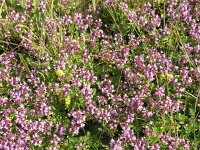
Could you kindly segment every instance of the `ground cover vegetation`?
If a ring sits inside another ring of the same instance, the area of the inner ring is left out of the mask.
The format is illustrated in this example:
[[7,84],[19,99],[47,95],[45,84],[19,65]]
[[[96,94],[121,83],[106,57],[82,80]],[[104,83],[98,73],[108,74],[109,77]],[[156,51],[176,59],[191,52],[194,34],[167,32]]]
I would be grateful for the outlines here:
[[0,0],[0,150],[38,150],[42,149],[55,150],[133,150],[200,150],[200,45],[200,28],[199,24],[200,14],[200,3],[196,0]]

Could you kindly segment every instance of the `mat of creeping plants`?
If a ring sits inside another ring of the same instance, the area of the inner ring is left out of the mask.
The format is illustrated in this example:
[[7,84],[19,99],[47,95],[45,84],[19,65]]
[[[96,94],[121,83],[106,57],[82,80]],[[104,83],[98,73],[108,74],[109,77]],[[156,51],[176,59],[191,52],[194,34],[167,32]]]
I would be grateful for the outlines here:
[[200,150],[200,2],[196,0],[0,0],[0,150],[7,150]]

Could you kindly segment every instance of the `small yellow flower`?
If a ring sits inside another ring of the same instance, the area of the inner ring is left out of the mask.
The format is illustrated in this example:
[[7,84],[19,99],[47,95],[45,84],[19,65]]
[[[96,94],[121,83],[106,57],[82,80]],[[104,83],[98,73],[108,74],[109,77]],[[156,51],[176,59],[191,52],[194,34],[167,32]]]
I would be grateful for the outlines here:
[[173,74],[167,74],[167,79],[169,80],[173,78]]
[[170,74],[170,73],[166,75],[165,74],[161,74],[162,79],[163,78],[167,78],[169,80],[173,78],[173,74]]
[[56,75],[59,77],[63,76],[64,74],[63,70],[56,70]]
[[59,94],[61,92],[61,88],[57,88],[55,91],[56,94]]
[[79,42],[75,39],[73,39],[72,42],[76,43]]
[[70,95],[68,95],[65,99],[65,105],[68,106],[70,105],[71,101]]

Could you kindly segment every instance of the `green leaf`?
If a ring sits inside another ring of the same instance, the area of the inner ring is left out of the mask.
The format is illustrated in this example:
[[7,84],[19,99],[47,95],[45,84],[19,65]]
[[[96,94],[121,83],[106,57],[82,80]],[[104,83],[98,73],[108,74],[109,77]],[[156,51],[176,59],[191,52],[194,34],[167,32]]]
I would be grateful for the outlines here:
[[152,141],[151,143],[152,145],[158,142],[158,137],[155,137]]
[[22,54],[18,53],[18,55],[22,64],[23,64],[25,68],[28,73],[32,73],[31,72],[29,68],[27,63]]

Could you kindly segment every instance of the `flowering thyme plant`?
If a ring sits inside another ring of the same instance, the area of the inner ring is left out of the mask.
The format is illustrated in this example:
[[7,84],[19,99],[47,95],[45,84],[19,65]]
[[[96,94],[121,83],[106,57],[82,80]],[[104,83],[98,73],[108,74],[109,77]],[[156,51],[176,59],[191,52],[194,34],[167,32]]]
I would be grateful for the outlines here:
[[0,149],[5,150],[22,149],[47,149],[51,150],[62,149],[76,150],[97,149],[125,150],[134,149],[138,150],[181,149],[200,149],[200,86],[200,59],[200,28],[199,23],[200,13],[199,4],[194,0],[137,0],[133,1],[127,0],[107,0],[103,1],[95,0],[88,1],[80,0],[57,0],[26,0],[20,1],[16,0],[4,1],[0,2],[0,33],[0,132]]

